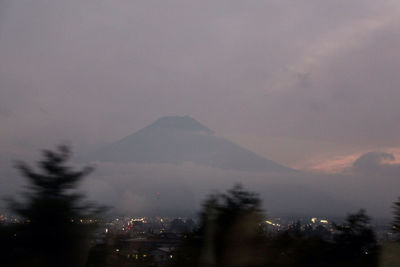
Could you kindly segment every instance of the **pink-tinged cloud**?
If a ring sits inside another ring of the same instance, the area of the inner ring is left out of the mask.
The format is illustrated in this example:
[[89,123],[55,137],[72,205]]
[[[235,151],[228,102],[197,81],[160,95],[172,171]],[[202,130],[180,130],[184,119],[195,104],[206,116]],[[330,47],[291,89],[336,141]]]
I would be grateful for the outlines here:
[[[400,164],[400,148],[395,147],[393,148],[389,148],[382,150],[376,150],[379,152],[364,151],[348,154],[343,155],[327,156],[321,156],[317,157],[295,164],[293,167],[297,169],[318,173],[333,174],[337,174],[342,173],[351,169],[356,164],[358,160],[363,159],[363,156],[374,154],[376,154],[376,157],[374,157],[374,163],[382,166],[389,165],[396,165]],[[370,161],[369,164],[373,164]]]

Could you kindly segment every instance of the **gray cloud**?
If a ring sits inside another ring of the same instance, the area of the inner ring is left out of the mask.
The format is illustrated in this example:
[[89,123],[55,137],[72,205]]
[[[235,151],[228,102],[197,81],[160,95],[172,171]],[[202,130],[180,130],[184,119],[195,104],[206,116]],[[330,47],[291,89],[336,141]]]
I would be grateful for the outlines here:
[[351,170],[355,172],[366,174],[379,174],[385,177],[397,177],[400,173],[400,164],[396,164],[395,161],[396,159],[394,155],[390,153],[380,152],[369,152],[360,156],[353,164]]
[[[184,1],[76,1],[15,0],[0,2],[0,117],[1,121],[0,144],[0,157],[7,163],[16,158],[31,157],[32,151],[51,146],[63,140],[70,140],[80,153],[88,148],[116,140],[137,130],[164,115],[190,115],[220,134],[257,136],[262,138],[287,137],[293,140],[308,140],[360,147],[393,147],[399,145],[400,117],[400,77],[397,73],[400,68],[398,27],[400,8],[398,1],[379,2],[374,0],[336,1],[303,0],[297,1],[199,1],[195,3]],[[370,155],[357,163],[358,167],[369,166],[379,158]],[[285,153],[296,154],[299,146],[294,145]],[[267,155],[279,154],[280,150],[275,146]],[[8,164],[2,171],[8,175],[10,168]],[[99,191],[106,186],[99,182]],[[10,188],[16,187],[11,180]]]
[[13,131],[4,137],[8,143],[16,133],[25,139],[28,129],[31,137],[47,133],[75,139],[79,142],[100,141],[121,136],[146,124],[160,116],[170,114],[189,114],[205,122],[218,132],[256,133],[260,135],[290,136],[344,142],[366,142],[382,145],[399,141],[394,128],[399,118],[386,114],[400,114],[397,103],[400,81],[395,73],[398,68],[398,36],[393,34],[398,26],[397,16],[400,7],[394,2],[387,1],[384,5],[371,1],[336,2],[305,1],[287,2],[283,1],[253,2],[230,1],[224,2],[205,1],[191,5],[181,1],[158,2],[122,1],[70,1],[66,3],[41,1],[13,1],[2,15],[0,60],[4,63],[0,69],[2,105],[16,112],[15,119],[6,122]]

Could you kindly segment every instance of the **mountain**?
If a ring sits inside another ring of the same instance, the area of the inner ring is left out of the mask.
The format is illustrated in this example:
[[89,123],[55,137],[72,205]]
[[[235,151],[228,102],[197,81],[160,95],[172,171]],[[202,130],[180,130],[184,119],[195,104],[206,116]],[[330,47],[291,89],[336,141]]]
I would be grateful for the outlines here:
[[167,117],[162,117],[150,125],[132,134],[97,151],[90,158],[97,161],[104,162],[124,162],[147,163],[164,163],[177,164],[188,162],[224,169],[228,169],[244,171],[290,172],[294,172],[294,170],[287,168],[246,149],[222,137],[216,136],[214,132],[194,119],[188,116],[171,116]]
[[[296,171],[278,164],[215,134],[212,130],[190,117],[173,116],[160,118],[150,125],[118,141],[112,143],[88,155],[85,161],[98,161],[95,175],[88,178],[84,188],[91,197],[124,213],[153,215],[184,214],[198,210],[206,196],[212,192],[224,191],[236,183],[241,183],[251,191],[259,193],[264,205],[268,212],[285,215],[338,216],[351,212],[361,207],[376,215],[387,215],[393,196],[387,194],[388,190],[383,182],[380,186],[360,186],[361,177],[352,175],[321,175]],[[185,165],[184,162],[191,162],[195,165]],[[203,168],[209,166],[214,168]]]

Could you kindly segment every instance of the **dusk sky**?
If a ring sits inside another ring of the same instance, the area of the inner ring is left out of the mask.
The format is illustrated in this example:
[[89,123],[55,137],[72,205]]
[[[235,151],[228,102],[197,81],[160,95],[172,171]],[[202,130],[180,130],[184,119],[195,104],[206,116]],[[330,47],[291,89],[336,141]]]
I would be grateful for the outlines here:
[[82,150],[114,141],[132,133],[165,115],[189,115],[215,131],[217,135],[224,136],[237,143],[284,165],[301,169],[317,169],[328,172],[348,167],[361,155],[369,151],[386,151],[395,155],[400,153],[400,2],[395,0],[379,1],[374,0],[332,1],[309,0],[287,1],[161,1],[105,0],[87,1],[1,0],[0,8],[0,158],[6,161],[45,147],[51,147],[65,140]]

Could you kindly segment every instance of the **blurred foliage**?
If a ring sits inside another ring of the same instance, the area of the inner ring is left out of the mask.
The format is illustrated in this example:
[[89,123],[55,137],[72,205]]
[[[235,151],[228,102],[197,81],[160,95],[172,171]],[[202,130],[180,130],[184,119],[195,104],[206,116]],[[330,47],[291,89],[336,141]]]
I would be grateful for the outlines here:
[[18,217],[22,223],[8,227],[6,235],[13,240],[13,248],[7,256],[9,263],[14,266],[83,266],[86,261],[90,238],[90,234],[95,226],[94,220],[98,217],[104,209],[94,204],[84,202],[84,196],[75,190],[84,177],[93,170],[89,166],[77,171],[66,165],[71,156],[70,149],[66,146],[59,146],[55,151],[44,150],[42,160],[38,162],[39,172],[23,162],[17,163],[16,167],[27,181],[26,191],[22,193],[23,200],[8,199],[10,208]]
[[396,233],[397,237],[397,238],[400,242],[400,198],[398,198],[398,201],[394,202],[393,206],[394,212],[394,220],[392,226],[393,231]]
[[378,247],[374,233],[369,226],[369,218],[362,209],[357,213],[348,215],[344,224],[335,226],[337,232],[333,234],[322,226],[317,227],[303,226],[298,221],[284,231],[271,235],[263,222],[266,217],[260,207],[260,200],[256,194],[244,190],[241,186],[237,185],[226,193],[212,195],[204,202],[201,216],[202,220],[199,230],[191,234],[176,251],[175,259],[171,266],[378,266]]
[[344,260],[342,266],[377,266],[378,247],[374,231],[370,228],[370,217],[366,215],[365,210],[361,210],[356,213],[348,215],[344,224],[340,225],[334,225],[338,233],[334,235],[335,249],[335,254]]

